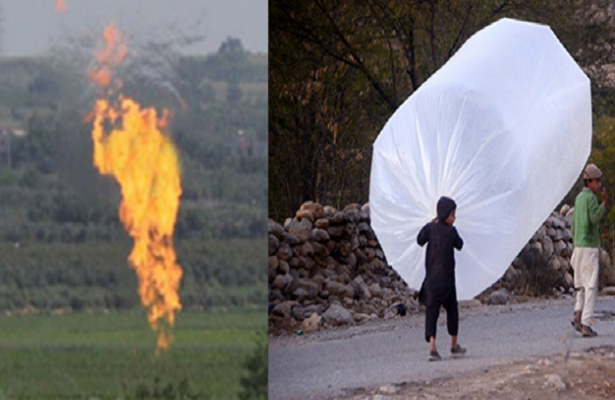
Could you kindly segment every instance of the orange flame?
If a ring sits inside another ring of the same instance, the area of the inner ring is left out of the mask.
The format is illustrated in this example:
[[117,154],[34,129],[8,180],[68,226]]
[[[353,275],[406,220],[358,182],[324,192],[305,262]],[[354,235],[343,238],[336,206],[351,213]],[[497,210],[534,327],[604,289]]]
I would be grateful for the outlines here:
[[58,11],[64,13],[67,11],[67,6],[64,0],[57,0],[56,5],[56,11]]
[[[148,320],[153,329],[158,331],[157,349],[167,349],[172,339],[171,329],[174,325],[175,315],[182,308],[178,294],[182,273],[181,267],[177,264],[173,241],[173,233],[180,202],[181,188],[178,154],[169,137],[161,132],[166,126],[166,110],[160,118],[154,108],[143,108],[134,100],[120,94],[112,101],[98,99],[93,114],[94,118],[92,136],[94,143],[94,163],[101,174],[114,176],[121,188],[122,200],[119,211],[120,219],[134,241],[134,246],[129,258],[130,263],[137,273],[141,300],[148,312]],[[97,53],[98,69],[90,73],[91,79],[106,89],[113,83],[113,68],[125,58],[127,50],[116,27],[112,25],[105,29],[104,37],[107,48]]]
[[113,73],[116,67],[120,65],[125,60],[127,53],[127,47],[124,43],[122,38],[115,24],[111,24],[103,30],[103,38],[105,43],[105,47],[94,54],[98,64],[98,68],[90,71],[89,75],[91,80],[101,87],[106,88],[113,82],[121,89],[121,83],[118,78],[114,80]]

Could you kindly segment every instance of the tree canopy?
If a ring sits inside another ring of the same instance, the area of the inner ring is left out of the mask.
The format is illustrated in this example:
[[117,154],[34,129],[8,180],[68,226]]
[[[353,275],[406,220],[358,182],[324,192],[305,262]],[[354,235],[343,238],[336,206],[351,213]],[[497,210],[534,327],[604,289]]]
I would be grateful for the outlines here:
[[603,66],[614,62],[611,49],[615,42],[612,7],[609,1],[564,0],[502,1],[424,0],[407,1],[393,0],[316,0],[309,2],[272,0],[270,4],[270,108],[269,216],[278,220],[293,215],[303,201],[312,200],[336,206],[367,201],[372,144],[379,131],[398,106],[451,57],[472,34],[501,18],[515,18],[549,25],[578,63],[592,79],[594,108],[612,114],[613,106],[612,86]]

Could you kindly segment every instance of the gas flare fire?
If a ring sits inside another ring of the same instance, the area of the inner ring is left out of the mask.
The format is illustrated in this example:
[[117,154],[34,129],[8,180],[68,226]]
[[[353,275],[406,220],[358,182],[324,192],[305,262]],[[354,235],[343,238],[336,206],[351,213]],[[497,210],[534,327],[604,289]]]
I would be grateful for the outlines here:
[[56,11],[62,12],[65,13],[67,9],[67,6],[64,0],[57,0],[56,3]]
[[136,272],[139,282],[139,292],[142,303],[147,310],[149,323],[158,332],[157,349],[167,349],[172,340],[172,330],[176,314],[182,308],[178,293],[183,269],[177,264],[173,241],[173,233],[180,202],[181,186],[178,154],[168,135],[164,133],[167,125],[167,110],[159,116],[155,108],[142,108],[138,102],[121,93],[121,82],[114,74],[114,70],[126,57],[127,49],[116,26],[111,24],[104,31],[105,48],[96,53],[97,67],[90,72],[90,77],[105,93],[96,103],[93,113],[94,164],[101,174],[113,176],[121,188],[122,200],[119,210],[119,216],[125,228],[135,242],[128,261]]

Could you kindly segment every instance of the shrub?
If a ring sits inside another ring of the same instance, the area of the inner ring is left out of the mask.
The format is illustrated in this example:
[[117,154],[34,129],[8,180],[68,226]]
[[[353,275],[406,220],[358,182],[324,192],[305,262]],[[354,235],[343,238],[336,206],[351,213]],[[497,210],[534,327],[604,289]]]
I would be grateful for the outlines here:
[[523,251],[519,256],[520,277],[518,285],[519,289],[518,294],[528,296],[538,297],[552,294],[553,288],[564,284],[561,272],[553,270],[549,265],[548,258],[541,253],[535,250],[529,251]]
[[244,375],[241,379],[241,389],[239,396],[239,400],[266,400],[268,396],[268,354],[267,337],[266,336],[257,338],[257,347],[251,355],[246,360],[244,365],[245,371]]

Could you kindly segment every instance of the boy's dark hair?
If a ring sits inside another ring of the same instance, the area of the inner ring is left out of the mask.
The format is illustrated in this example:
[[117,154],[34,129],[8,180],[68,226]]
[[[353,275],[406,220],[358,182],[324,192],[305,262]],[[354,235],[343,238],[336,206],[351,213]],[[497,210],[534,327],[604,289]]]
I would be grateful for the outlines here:
[[[584,187],[588,187],[588,183],[594,181],[595,179],[583,179],[584,185]],[[599,178],[595,178],[597,179]]]
[[443,196],[438,200],[437,207],[437,218],[438,222],[444,222],[448,217],[452,211],[456,209],[456,203],[450,198]]

